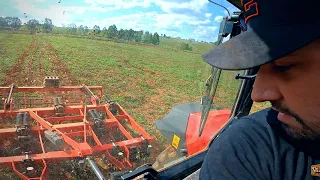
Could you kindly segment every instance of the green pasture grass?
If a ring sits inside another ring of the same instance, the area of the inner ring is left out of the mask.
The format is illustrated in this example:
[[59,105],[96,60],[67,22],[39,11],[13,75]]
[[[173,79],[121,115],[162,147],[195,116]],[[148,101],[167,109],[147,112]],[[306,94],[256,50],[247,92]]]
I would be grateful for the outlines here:
[[21,34],[14,34],[10,33],[10,34],[0,32],[0,82],[4,81],[6,77],[4,73],[5,73],[6,69],[10,68],[14,63],[16,63],[20,56],[28,49],[30,44],[32,40],[32,36]]
[[[138,123],[142,126],[154,137],[161,142],[165,141],[164,139],[156,129],[155,122],[165,117],[172,107],[177,104],[191,102],[199,102],[205,91],[205,80],[209,77],[210,66],[201,59],[201,54],[214,47],[213,44],[204,45],[200,44],[197,51],[192,53],[179,50],[172,50],[175,46],[180,44],[181,41],[175,42],[171,39],[159,46],[120,43],[111,41],[96,40],[83,38],[75,38],[51,35],[34,35],[39,47],[43,45],[52,45],[60,60],[64,63],[71,73],[74,83],[79,84],[85,84],[89,86],[102,86],[105,93],[117,102],[135,118]],[[240,84],[240,80],[235,80],[234,77],[239,72],[233,71],[222,71],[217,93],[214,101],[221,107],[231,109],[235,99]],[[9,58],[14,62],[23,51],[27,48],[33,36],[20,34],[14,36],[6,43],[0,42],[1,48],[5,53],[6,57]],[[23,50],[14,53],[10,51],[10,47],[19,47]],[[0,38],[5,39],[6,34],[0,34]],[[1,77],[5,76],[2,70],[0,73]],[[37,55],[35,61],[41,61]],[[7,46],[8,42],[12,46]]]
[[181,51],[181,44],[183,43],[187,43],[192,47],[192,51],[186,51],[192,53],[200,54],[200,55],[209,51],[215,47],[215,45],[211,43],[201,42],[194,42],[187,40],[183,39],[169,38],[162,38],[161,36],[160,41],[160,46],[166,49],[170,50]]

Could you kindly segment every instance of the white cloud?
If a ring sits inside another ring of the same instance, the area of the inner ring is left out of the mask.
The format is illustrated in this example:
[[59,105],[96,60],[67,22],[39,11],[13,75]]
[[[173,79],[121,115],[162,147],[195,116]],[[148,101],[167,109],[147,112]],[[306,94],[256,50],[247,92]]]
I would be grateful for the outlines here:
[[213,15],[210,13],[206,13],[205,16],[207,18],[209,18]]
[[149,0],[129,0],[131,1],[125,0],[112,0],[114,1],[108,0],[85,0],[85,2],[94,6],[102,6],[105,8],[107,8],[109,6],[113,7],[115,9],[127,9],[137,7],[144,7],[146,8],[150,6],[151,1]]
[[216,26],[198,26],[194,31],[193,33],[196,40],[199,41],[204,40],[211,41],[213,42],[217,40],[217,33],[214,32],[216,31],[218,27]]
[[137,7],[141,7],[148,8],[152,4],[159,6],[164,12],[170,13],[174,12],[178,10],[188,10],[196,12],[202,12],[203,8],[208,4],[208,0],[191,0],[187,2],[182,0],[169,1],[167,0],[116,0],[112,1],[100,0],[85,0],[85,2],[92,5],[93,6],[99,6],[112,7],[115,9],[127,9]]
[[[101,20],[90,21],[86,20],[84,22],[88,22],[87,26],[93,27],[95,24],[99,25],[101,29],[104,27],[108,27],[113,24],[117,24],[116,25],[118,29],[128,29],[132,28],[134,30],[147,30],[152,33],[157,32],[160,34],[166,34],[170,36],[181,36],[181,32],[186,25],[191,26],[197,26],[197,31],[191,35],[198,36],[204,36],[208,32],[209,34],[213,34],[217,27],[213,26],[209,26],[211,20],[207,19],[202,20],[195,17],[185,15],[181,14],[159,14],[155,12],[151,12],[145,13],[140,12],[140,13],[131,14],[114,17],[108,18]],[[200,31],[201,28],[206,30],[204,32]],[[77,23],[77,26],[81,25],[81,23]]]
[[[62,9],[58,6],[51,6],[50,8],[46,9],[40,9],[35,7],[34,3],[33,3],[29,0],[22,1],[18,0],[12,0],[15,4],[17,9],[24,13],[27,17],[28,18],[23,17],[21,19],[23,23],[26,21],[31,20],[29,19],[34,18],[41,21],[45,19],[46,17],[52,19],[52,21],[56,24],[62,24],[70,22],[69,19],[70,21],[71,16],[66,13],[64,14],[63,12],[65,9]],[[81,12],[81,9],[76,7],[69,7],[69,9],[67,8],[66,7],[66,11]]]
[[[116,0],[112,1],[98,0],[85,0],[89,7],[71,6],[63,6],[63,4],[55,4],[46,8],[38,8],[34,2],[35,1],[43,2],[47,0],[11,0],[15,3],[15,7],[23,13],[25,12],[28,17],[28,19],[21,17],[22,22],[26,22],[29,18],[34,18],[41,21],[45,19],[46,17],[52,19],[53,23],[58,26],[74,23],[78,26],[83,25],[90,27],[97,25],[102,29],[104,27],[108,27],[114,23],[120,29],[148,30],[150,32],[157,32],[160,34],[164,34],[175,37],[192,36],[190,37],[199,40],[203,40],[207,38],[211,41],[215,40],[214,35],[217,27],[210,25],[212,24],[212,20],[220,22],[222,20],[222,16],[218,16],[212,18],[212,14],[206,11],[207,0],[191,0],[187,2],[183,0]],[[119,9],[127,9],[137,7],[150,7],[152,4],[160,7],[165,12],[137,12],[130,14],[125,14],[118,16],[114,16],[107,18],[101,19],[101,16],[94,17],[90,16],[85,16],[86,12],[108,12]],[[190,28],[187,30],[184,28]]]
[[154,0],[153,3],[161,7],[163,11],[168,12],[174,12],[175,9],[188,9],[192,10],[196,12],[201,12],[201,11],[208,3],[208,1],[206,0],[192,0],[188,2],[180,2],[174,1],[158,0]]
[[180,27],[182,26],[180,25],[192,25],[196,26],[201,25],[208,25],[212,22],[208,19],[204,20],[200,20],[199,18],[182,14],[157,14],[156,19],[156,26],[162,28],[167,28],[171,26]]
[[42,3],[46,2],[48,0],[35,0],[35,2]]
[[217,16],[214,18],[214,22],[220,23],[222,21],[223,17],[224,16],[219,16],[221,15]]
[[[54,25],[60,26],[63,24],[67,24],[72,23],[71,21],[72,17],[77,17],[75,16],[80,15],[88,11],[101,12],[105,12],[113,10],[113,7],[105,8],[94,6],[89,7],[69,6],[64,6],[62,7],[57,5],[53,5],[48,8],[44,9],[37,8],[34,3],[33,4],[31,0],[19,1],[21,0],[13,0],[14,3],[16,8],[21,12],[26,13],[27,18],[23,17],[21,17],[22,23],[26,22],[32,18],[34,18],[40,21],[46,19],[44,18],[49,18],[53,20]],[[43,0],[36,0],[39,1],[45,1]]]

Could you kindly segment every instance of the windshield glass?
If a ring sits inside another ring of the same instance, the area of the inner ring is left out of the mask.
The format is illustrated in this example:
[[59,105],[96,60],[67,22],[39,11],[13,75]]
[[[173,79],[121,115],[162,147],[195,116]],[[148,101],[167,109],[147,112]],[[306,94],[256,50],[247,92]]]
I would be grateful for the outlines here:
[[[198,153],[206,148],[210,140],[228,121],[241,81],[234,78],[240,71],[224,71],[212,73],[212,67],[202,60],[201,55],[214,48],[217,44],[221,20],[229,14],[226,10],[206,0],[175,1],[161,0],[123,0],[111,1],[93,0],[75,1],[57,0],[53,1],[41,0],[10,0],[0,2],[0,125],[0,179],[27,179],[47,176],[51,179],[88,179],[103,176],[107,179],[121,175],[147,163],[151,163],[155,169],[162,169]],[[232,13],[239,10],[226,1],[218,0],[216,2],[227,8]],[[256,111],[266,106],[260,105],[252,109]],[[206,123],[200,126],[202,115]]]

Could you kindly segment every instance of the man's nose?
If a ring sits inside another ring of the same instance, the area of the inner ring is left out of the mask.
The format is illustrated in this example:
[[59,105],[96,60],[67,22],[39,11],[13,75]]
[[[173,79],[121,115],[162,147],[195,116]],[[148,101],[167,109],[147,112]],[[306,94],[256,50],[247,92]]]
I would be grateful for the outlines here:
[[253,89],[251,95],[252,100],[256,102],[273,101],[274,101],[278,100],[282,98],[282,95],[279,89],[278,88],[276,80],[271,75],[264,72],[259,72],[256,77],[255,80]]

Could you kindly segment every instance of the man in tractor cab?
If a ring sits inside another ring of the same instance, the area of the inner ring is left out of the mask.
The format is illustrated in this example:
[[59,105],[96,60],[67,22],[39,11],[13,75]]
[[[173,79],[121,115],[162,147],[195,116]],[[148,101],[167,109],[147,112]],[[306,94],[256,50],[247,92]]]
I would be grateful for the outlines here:
[[244,10],[245,20],[248,26],[247,31],[242,33],[217,47],[203,56],[204,60],[211,65],[225,70],[241,70],[259,67],[251,95],[252,100],[256,102],[270,101],[272,107],[233,121],[210,146],[200,172],[200,179],[285,179],[291,180],[296,179],[320,179],[320,18],[316,13],[320,7],[320,0],[241,0]]

